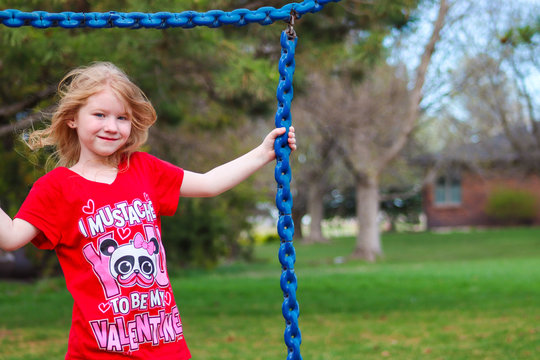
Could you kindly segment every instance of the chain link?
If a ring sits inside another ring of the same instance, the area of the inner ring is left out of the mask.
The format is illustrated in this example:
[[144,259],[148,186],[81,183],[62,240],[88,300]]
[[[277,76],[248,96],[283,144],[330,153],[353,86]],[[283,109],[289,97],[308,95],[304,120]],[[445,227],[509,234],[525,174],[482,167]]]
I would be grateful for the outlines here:
[[291,175],[290,159],[291,150],[288,144],[288,130],[292,124],[291,111],[291,104],[293,96],[293,89],[292,82],[295,69],[295,51],[297,40],[296,36],[291,36],[289,29],[282,32],[280,41],[281,45],[281,56],[279,62],[279,69],[280,79],[277,89],[277,97],[278,105],[275,117],[275,127],[287,127],[287,132],[276,139],[274,146],[276,155],[275,179],[277,183],[276,204],[279,211],[279,219],[277,225],[277,230],[281,240],[278,256],[282,269],[280,283],[284,296],[282,311],[286,324],[284,337],[288,350],[287,360],[301,360],[300,350],[301,338],[300,330],[298,325],[299,307],[296,297],[297,281],[294,269],[294,264],[296,259],[295,250],[293,246],[294,224],[291,216],[293,203],[290,189]]
[[243,26],[252,23],[258,23],[262,25],[268,25],[281,20],[288,20],[293,9],[296,13],[298,18],[307,13],[314,13],[320,11],[328,3],[342,0],[306,0],[300,3],[290,3],[278,9],[271,7],[262,7],[256,10],[238,9],[228,12],[220,10],[211,10],[207,12],[186,11],[179,13],[164,12],[150,13],[135,12],[127,13],[111,11],[102,13],[98,12],[82,13],[69,12],[51,13],[40,11],[26,12],[10,9],[0,11],[0,24],[11,27],[29,26],[39,28],[61,27],[66,28],[88,27],[93,28],[109,28],[113,27],[137,29],[142,28],[168,28],[172,27],[191,28],[198,26],[204,26],[212,28],[227,25]]

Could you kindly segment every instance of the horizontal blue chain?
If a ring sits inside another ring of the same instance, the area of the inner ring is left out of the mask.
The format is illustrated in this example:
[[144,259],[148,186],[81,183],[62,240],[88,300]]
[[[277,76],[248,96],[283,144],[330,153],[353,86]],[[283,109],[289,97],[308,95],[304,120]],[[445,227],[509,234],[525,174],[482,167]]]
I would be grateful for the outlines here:
[[211,10],[207,12],[186,11],[179,13],[164,12],[150,13],[135,12],[127,13],[111,11],[107,12],[97,12],[81,13],[71,12],[51,13],[43,11],[24,12],[12,9],[0,10],[0,24],[10,27],[30,26],[37,28],[48,28],[52,27],[75,28],[83,27],[98,28],[110,28],[114,27],[135,29],[142,28],[172,28],[176,27],[191,28],[198,26],[217,27],[224,25],[232,25],[241,26],[253,23],[258,23],[262,25],[268,25],[281,20],[288,20],[293,9],[299,17],[307,13],[314,13],[320,11],[328,3],[341,1],[339,0],[306,0],[300,3],[290,3],[278,9],[271,7],[262,7],[256,10],[238,9],[228,12],[220,10]]

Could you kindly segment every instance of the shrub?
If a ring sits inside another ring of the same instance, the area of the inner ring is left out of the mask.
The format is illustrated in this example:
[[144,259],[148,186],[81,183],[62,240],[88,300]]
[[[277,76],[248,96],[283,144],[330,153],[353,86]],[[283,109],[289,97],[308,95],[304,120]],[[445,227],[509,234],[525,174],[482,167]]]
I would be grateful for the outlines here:
[[535,196],[532,192],[525,190],[505,188],[500,188],[495,190],[489,195],[486,210],[487,215],[493,218],[506,223],[529,223],[536,217],[537,209],[537,201]]
[[280,242],[280,238],[278,234],[276,233],[270,233],[268,234],[255,234],[254,239],[255,244],[260,245],[265,244],[278,243]]
[[235,189],[231,190],[221,196],[212,198],[182,198],[177,213],[173,217],[162,217],[162,225],[163,241],[167,254],[167,264],[169,268],[193,266],[207,268],[214,268],[222,258],[232,259],[245,258],[250,259],[253,242],[251,234],[251,224],[247,221],[248,215],[254,211],[256,198],[252,187],[240,185]]

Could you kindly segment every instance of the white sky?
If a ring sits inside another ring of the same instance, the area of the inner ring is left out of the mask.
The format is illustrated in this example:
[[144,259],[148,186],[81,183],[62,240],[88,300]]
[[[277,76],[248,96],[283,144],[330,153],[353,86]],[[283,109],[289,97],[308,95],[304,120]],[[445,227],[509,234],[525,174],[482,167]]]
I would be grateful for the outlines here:
[[[427,96],[427,102],[431,104],[434,95],[440,102],[440,94],[445,92],[447,88],[443,84],[450,72],[457,69],[461,59],[466,55],[472,55],[480,53],[488,53],[500,47],[499,37],[493,37],[494,32],[502,36],[509,27],[522,25],[518,19],[528,19],[530,24],[540,16],[540,0],[449,0],[452,6],[447,18],[451,22],[442,30],[441,39],[434,54],[424,92],[432,96]],[[407,36],[399,38],[395,36],[387,39],[387,46],[395,45],[399,41],[401,46],[393,54],[389,61],[404,61],[412,72],[418,64],[421,52],[431,33],[432,25],[437,15],[439,1],[435,1],[421,7],[419,14],[420,18],[413,33]],[[540,99],[540,74],[537,68],[529,66],[521,69],[529,74],[527,85],[531,91],[538,92]],[[431,93],[436,89],[437,93]]]

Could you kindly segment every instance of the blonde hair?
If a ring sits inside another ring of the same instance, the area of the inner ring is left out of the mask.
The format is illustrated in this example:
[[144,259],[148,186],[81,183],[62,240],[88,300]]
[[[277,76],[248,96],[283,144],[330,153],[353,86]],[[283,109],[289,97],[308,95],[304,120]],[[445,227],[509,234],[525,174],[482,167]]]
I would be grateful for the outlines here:
[[80,145],[76,131],[68,126],[68,122],[74,119],[80,108],[86,104],[89,97],[101,91],[106,87],[110,88],[117,97],[123,101],[132,124],[130,135],[125,145],[114,154],[109,157],[109,162],[117,166],[123,160],[129,160],[130,155],[141,147],[147,140],[149,127],[157,120],[156,112],[149,100],[139,87],[133,83],[123,71],[111,63],[107,62],[97,62],[85,67],[79,67],[69,72],[60,82],[58,88],[59,101],[51,119],[51,124],[43,130],[36,130],[29,134],[27,142],[31,149],[37,149],[52,145],[56,147],[57,166],[71,167],[79,160],[80,152]]

